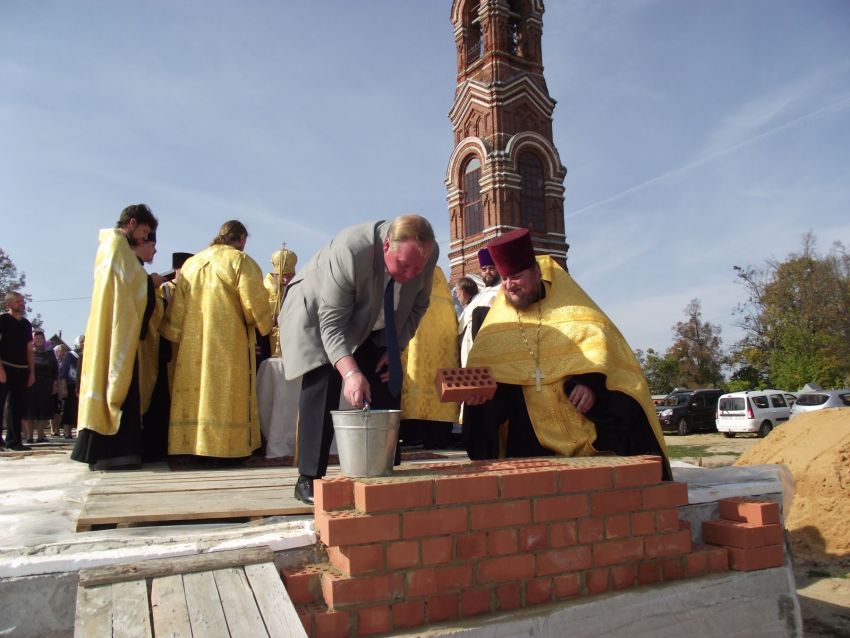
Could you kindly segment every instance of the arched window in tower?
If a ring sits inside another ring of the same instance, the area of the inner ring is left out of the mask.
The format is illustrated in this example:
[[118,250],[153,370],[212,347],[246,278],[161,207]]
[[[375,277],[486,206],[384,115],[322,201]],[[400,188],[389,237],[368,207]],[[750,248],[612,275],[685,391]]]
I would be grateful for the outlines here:
[[483,40],[481,24],[479,14],[479,8],[480,2],[477,1],[469,3],[465,20],[466,32],[466,64],[470,65],[481,57],[483,50]]
[[464,237],[483,232],[483,220],[480,183],[481,165],[477,158],[472,158],[466,164],[463,174],[463,209]]
[[508,53],[519,56],[523,55],[522,44],[523,10],[522,3],[520,0],[510,0],[507,27],[508,31],[507,36]]
[[526,150],[518,158],[518,170],[521,179],[520,210],[521,225],[532,230],[545,231],[545,203],[544,174],[541,161],[535,153]]

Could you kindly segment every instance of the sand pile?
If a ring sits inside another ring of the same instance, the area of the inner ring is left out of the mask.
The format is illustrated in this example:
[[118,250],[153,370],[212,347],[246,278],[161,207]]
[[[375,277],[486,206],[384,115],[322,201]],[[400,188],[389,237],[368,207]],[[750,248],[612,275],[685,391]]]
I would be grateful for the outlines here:
[[782,463],[789,468],[795,480],[795,490],[792,506],[786,514],[785,525],[790,534],[794,555],[818,561],[850,557],[850,407],[817,411],[797,416],[776,429],[737,460],[736,465],[748,465]]

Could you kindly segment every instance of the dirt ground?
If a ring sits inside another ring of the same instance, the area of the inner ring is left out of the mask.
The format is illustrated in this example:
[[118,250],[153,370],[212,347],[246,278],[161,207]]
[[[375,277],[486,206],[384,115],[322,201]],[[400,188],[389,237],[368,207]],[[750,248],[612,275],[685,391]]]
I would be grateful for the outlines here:
[[[850,557],[837,557],[820,558],[807,555],[794,557],[794,572],[804,625],[804,635],[808,638],[850,637]],[[669,435],[665,437],[671,456],[675,459],[707,467],[731,466],[739,456],[763,441],[753,435],[740,435],[730,439],[718,433],[683,436]],[[844,505],[850,518],[850,501]],[[766,448],[772,432],[764,441]],[[761,462],[771,462],[768,457]]]

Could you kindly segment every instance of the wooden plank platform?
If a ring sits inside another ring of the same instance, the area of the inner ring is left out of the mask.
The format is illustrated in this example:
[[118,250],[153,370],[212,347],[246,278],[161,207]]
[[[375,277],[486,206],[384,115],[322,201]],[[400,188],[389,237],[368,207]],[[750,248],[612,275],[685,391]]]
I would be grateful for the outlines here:
[[[298,473],[297,469],[288,467],[228,468],[208,470],[172,471],[165,465],[134,471],[104,472],[87,496],[77,521],[77,532],[90,531],[93,526],[123,526],[187,521],[200,522],[206,520],[237,519],[255,519],[268,516],[306,514],[312,513],[312,507],[298,501],[292,496]],[[339,468],[334,468],[329,474],[336,474]]]
[[306,638],[306,634],[273,561],[273,554],[267,547],[166,559],[155,559],[132,564],[82,570],[78,587],[74,636],[81,638],[105,638],[115,636],[164,637],[241,637]]

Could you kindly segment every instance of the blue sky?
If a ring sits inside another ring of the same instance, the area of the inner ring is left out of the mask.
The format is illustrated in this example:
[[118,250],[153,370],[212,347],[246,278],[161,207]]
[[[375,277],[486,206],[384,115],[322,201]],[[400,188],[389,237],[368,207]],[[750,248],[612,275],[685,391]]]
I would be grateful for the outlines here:
[[[0,0],[0,245],[27,276],[27,289],[48,330],[71,338],[84,330],[98,228],[112,226],[124,205],[146,201],[161,221],[155,271],[168,270],[171,252],[203,249],[225,219],[240,218],[252,233],[246,250],[268,271],[270,254],[285,241],[303,263],[342,226],[415,210],[432,220],[441,243],[441,265],[447,268],[448,222],[444,177],[453,142],[448,118],[455,87],[455,49],[448,0],[224,1]],[[850,242],[850,3],[843,0],[716,0],[707,3],[666,0],[549,0],[544,16],[543,57],[549,92],[555,100],[554,139],[567,170],[565,211],[571,273],[620,327],[632,347],[665,350],[690,298],[702,300],[704,318],[721,325],[726,346],[740,337],[732,311],[745,294],[735,283],[733,265],[759,264],[798,249],[803,232],[813,230],[823,251],[835,240]]]

